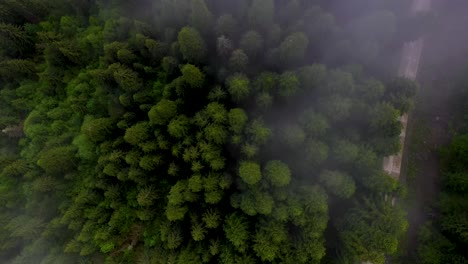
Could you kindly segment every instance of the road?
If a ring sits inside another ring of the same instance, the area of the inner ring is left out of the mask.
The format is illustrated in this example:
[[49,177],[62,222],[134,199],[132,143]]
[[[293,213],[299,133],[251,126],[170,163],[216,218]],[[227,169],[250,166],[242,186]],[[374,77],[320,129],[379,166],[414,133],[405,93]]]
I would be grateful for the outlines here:
[[407,261],[401,263],[417,263],[418,233],[421,226],[433,217],[437,218],[437,211],[435,207],[440,189],[440,169],[438,151],[440,147],[445,146],[449,143],[452,135],[451,130],[457,126],[461,110],[459,104],[461,92],[459,85],[460,77],[465,76],[466,64],[468,56],[468,48],[466,44],[468,40],[468,2],[464,0],[433,0],[432,7],[437,13],[437,22],[425,38],[424,49],[418,73],[418,79],[421,84],[421,88],[418,92],[415,108],[410,115],[409,124],[409,131],[412,135],[408,146],[412,146],[411,155],[403,159],[411,159],[416,173],[407,179],[404,171],[402,175],[402,180],[410,184],[411,197],[408,212],[409,228],[406,241]]
[[[424,39],[422,37],[414,41],[404,44],[401,61],[398,74],[411,79],[416,80],[424,44]],[[400,177],[402,160],[408,120],[408,115],[406,114],[400,117],[400,120],[403,126],[400,136],[400,141],[402,146],[401,150],[398,154],[383,158],[383,170],[398,180]],[[411,7],[411,13],[416,14],[422,12],[426,12],[430,11],[432,0],[414,0],[413,4]]]

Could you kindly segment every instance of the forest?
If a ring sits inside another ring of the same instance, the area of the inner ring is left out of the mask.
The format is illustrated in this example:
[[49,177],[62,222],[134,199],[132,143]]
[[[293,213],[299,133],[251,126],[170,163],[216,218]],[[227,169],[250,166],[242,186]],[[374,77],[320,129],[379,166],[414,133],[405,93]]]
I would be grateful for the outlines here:
[[[192,264],[201,263],[243,264],[254,263],[355,263],[362,261],[384,264],[386,256],[394,254],[408,226],[404,209],[391,200],[405,195],[405,188],[382,170],[382,158],[400,151],[400,115],[410,111],[417,88],[416,82],[396,76],[400,50],[404,42],[417,36],[421,31],[418,26],[407,27],[409,1],[399,0],[225,0],[0,0],[0,263],[162,263]],[[458,194],[447,194],[447,199],[458,199],[468,189],[451,185],[466,169],[466,158],[462,161],[447,164],[447,188]],[[459,137],[447,151],[447,157],[468,149],[466,137]],[[456,233],[456,226],[447,225],[447,230]]]
[[462,65],[462,74],[456,78],[456,90],[461,91],[459,98],[452,100],[457,106],[456,110],[459,111],[454,135],[449,144],[439,149],[442,167],[441,170],[441,189],[434,206],[435,217],[424,224],[419,231],[419,243],[417,254],[420,263],[426,264],[447,263],[461,264],[468,263],[468,255],[466,249],[468,246],[468,220],[467,216],[468,208],[468,105],[468,79],[466,78],[468,70],[467,65]]

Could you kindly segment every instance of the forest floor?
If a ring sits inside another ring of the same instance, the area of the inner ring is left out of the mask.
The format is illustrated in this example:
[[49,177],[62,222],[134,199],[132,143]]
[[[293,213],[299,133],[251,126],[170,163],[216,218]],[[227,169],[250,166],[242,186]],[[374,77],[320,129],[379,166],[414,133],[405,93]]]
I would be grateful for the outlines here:
[[404,164],[401,179],[408,186],[408,197],[405,205],[408,211],[409,230],[403,242],[405,250],[400,263],[417,263],[418,232],[423,223],[438,215],[432,208],[435,204],[439,191],[439,165],[438,150],[449,142],[452,135],[453,127],[458,116],[457,99],[459,92],[456,83],[459,78],[459,72],[468,61],[468,48],[466,44],[468,40],[468,29],[464,25],[468,25],[468,3],[464,0],[445,1],[441,0],[433,1],[434,9],[438,18],[438,23],[425,38],[425,44],[418,76],[420,87],[416,99],[415,108],[409,116],[408,135],[404,152]]

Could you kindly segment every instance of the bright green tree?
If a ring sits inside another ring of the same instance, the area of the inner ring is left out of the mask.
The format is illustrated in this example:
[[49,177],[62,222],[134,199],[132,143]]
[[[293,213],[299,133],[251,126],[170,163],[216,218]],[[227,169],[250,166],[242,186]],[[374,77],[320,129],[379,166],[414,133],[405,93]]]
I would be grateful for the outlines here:
[[140,122],[127,129],[125,132],[125,136],[124,137],[125,141],[133,145],[138,145],[139,143],[143,143],[145,140],[149,138],[150,133],[149,126],[147,122]]
[[248,135],[250,136],[254,143],[259,144],[264,144],[271,138],[272,134],[272,133],[271,129],[267,127],[262,119],[254,119],[248,124],[247,131]]
[[270,92],[274,90],[276,86],[278,81],[278,75],[272,72],[263,72],[254,80],[253,85],[253,89],[254,87],[255,91],[259,91]]
[[190,120],[184,115],[179,115],[170,121],[168,125],[168,133],[172,136],[176,138],[183,138],[187,136],[190,128]]
[[241,161],[239,165],[238,173],[242,180],[248,184],[253,185],[257,183],[261,180],[262,176],[261,172],[260,165],[254,162],[246,161]]
[[181,70],[184,81],[194,88],[201,88],[203,85],[205,77],[203,73],[201,72],[199,68],[191,64],[187,64],[183,66]]
[[301,86],[306,90],[313,90],[315,89],[325,81],[327,74],[327,70],[325,65],[319,64],[313,64],[299,69],[298,74],[299,80],[300,78]]
[[55,147],[57,148],[52,148],[41,152],[37,161],[37,165],[43,169],[47,174],[54,176],[61,174],[65,174],[75,167],[76,163],[75,158],[75,152],[73,147]]
[[229,111],[228,116],[229,125],[229,129],[235,133],[239,134],[242,132],[246,125],[248,120],[248,117],[246,113],[243,109],[239,108],[234,108]]
[[307,161],[312,163],[313,164],[317,165],[322,163],[328,158],[329,154],[329,147],[324,143],[320,141],[314,140],[309,140],[305,145],[305,157]]
[[331,155],[332,155],[334,159],[341,163],[350,163],[354,161],[357,157],[359,152],[359,150],[358,146],[347,140],[336,140],[332,143],[331,148]]
[[114,125],[114,121],[109,118],[104,118],[94,119],[90,116],[86,116],[81,127],[81,131],[86,137],[90,141],[95,143],[105,141],[107,137],[112,131]]
[[249,233],[248,228],[249,228],[247,220],[246,218],[236,213],[232,213],[226,217],[223,227],[226,236],[231,243],[239,252],[243,252],[248,249],[248,245]]
[[305,132],[299,125],[293,125],[287,125],[281,128],[280,133],[281,139],[288,147],[295,148],[301,146],[304,142],[306,137],[306,133]]

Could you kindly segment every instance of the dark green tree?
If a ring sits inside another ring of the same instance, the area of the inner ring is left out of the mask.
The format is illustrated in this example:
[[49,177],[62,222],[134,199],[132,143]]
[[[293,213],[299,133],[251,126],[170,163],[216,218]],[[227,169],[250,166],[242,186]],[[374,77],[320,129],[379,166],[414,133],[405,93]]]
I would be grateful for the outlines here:
[[238,24],[237,22],[231,14],[225,14],[218,17],[215,27],[215,31],[218,36],[223,36],[223,35],[229,38],[233,38],[234,37],[236,33],[238,28]]
[[248,11],[248,18],[250,26],[254,28],[262,30],[266,30],[269,26],[273,24],[273,22],[275,11],[275,4],[273,0],[253,0]]
[[255,31],[247,31],[241,38],[239,44],[242,50],[245,51],[248,56],[252,57],[256,57],[262,50],[264,45],[264,41],[262,36],[258,33]]
[[235,248],[238,252],[244,252],[248,249],[249,229],[248,223],[246,218],[236,213],[232,213],[226,217],[223,227],[225,234],[227,238]]
[[247,71],[247,66],[249,62],[249,58],[248,57],[244,52],[243,50],[239,49],[233,51],[229,59],[229,67],[232,71],[237,72],[243,72]]
[[341,198],[350,198],[354,194],[356,190],[356,186],[353,179],[345,173],[338,171],[323,170],[320,174],[320,182],[324,185],[328,192]]
[[70,146],[71,147],[58,147],[45,150],[40,153],[37,161],[37,165],[43,169],[46,173],[52,176],[59,176],[59,174],[64,174],[68,172],[73,169],[76,165],[75,152],[74,148]]

